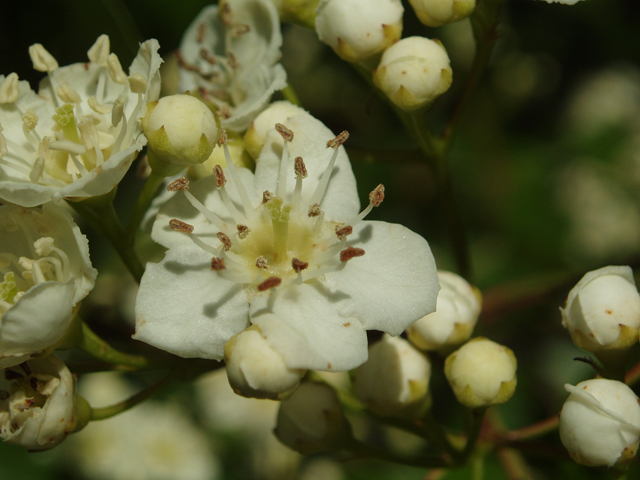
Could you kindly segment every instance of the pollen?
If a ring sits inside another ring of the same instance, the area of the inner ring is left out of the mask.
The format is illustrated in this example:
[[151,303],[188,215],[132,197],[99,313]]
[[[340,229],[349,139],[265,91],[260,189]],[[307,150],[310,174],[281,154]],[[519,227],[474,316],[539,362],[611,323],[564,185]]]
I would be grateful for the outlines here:
[[191,225],[187,223],[177,219],[172,219],[169,221],[169,225],[172,230],[183,233],[192,233],[194,229],[195,228]]
[[375,207],[377,207],[383,202],[385,189],[383,184],[379,184],[369,195],[369,199],[371,204]]
[[296,258],[293,258],[292,263],[292,267],[295,272],[298,273],[302,271],[307,269],[310,263],[302,261]]
[[274,196],[274,194],[268,190],[266,190],[263,192],[263,196],[262,203],[264,204],[268,203]]
[[353,233],[353,227],[349,225],[347,225],[343,227],[336,226],[335,232],[339,240],[343,240]]
[[278,277],[272,276],[265,280],[257,286],[258,291],[263,292],[276,287],[280,285],[282,283],[282,279]]
[[222,188],[226,183],[226,178],[223,171],[222,167],[220,165],[216,165],[214,168],[214,174],[216,183],[215,184],[216,188]]
[[229,251],[232,247],[232,243],[230,239],[227,235],[222,232],[217,232],[217,237],[221,242],[225,251]]
[[294,136],[293,132],[284,125],[280,123],[276,123],[275,128],[278,132],[284,139],[286,141],[290,142],[293,140]]
[[256,259],[256,263],[255,264],[257,268],[264,269],[268,268],[268,263],[265,257],[263,256],[261,256]]
[[354,258],[362,256],[366,253],[363,249],[350,246],[340,252],[340,262],[346,262]]
[[319,216],[321,212],[320,205],[316,203],[315,203],[309,207],[308,214],[309,217],[315,217]]
[[302,157],[299,156],[295,158],[294,165],[294,170],[297,178],[299,178],[303,179],[308,177],[308,172]]
[[249,235],[250,231],[249,227],[245,225],[239,224],[237,226],[238,234],[238,238],[243,239],[245,238]]
[[221,271],[226,269],[224,258],[214,257],[213,257],[211,261],[211,270],[217,271]]
[[179,191],[184,190],[188,190],[189,188],[189,180],[183,177],[177,179],[172,182],[167,186],[167,190],[171,192]]
[[336,149],[340,147],[348,138],[349,136],[349,132],[345,130],[338,135],[333,139],[328,141],[326,145],[327,145],[327,148],[331,148]]

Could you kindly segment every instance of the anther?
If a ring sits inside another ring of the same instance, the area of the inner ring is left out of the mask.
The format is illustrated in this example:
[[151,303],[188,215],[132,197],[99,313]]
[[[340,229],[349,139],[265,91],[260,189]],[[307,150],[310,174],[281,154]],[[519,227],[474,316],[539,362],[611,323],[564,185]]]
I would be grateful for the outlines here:
[[32,371],[27,362],[24,362],[19,365],[22,370],[28,375],[32,375]]
[[230,239],[227,235],[222,232],[217,232],[217,237],[221,242],[225,251],[229,251],[232,247],[232,243]]
[[292,141],[294,136],[293,132],[284,125],[280,123],[276,123],[275,128],[285,141],[291,142]]
[[213,257],[211,261],[211,270],[217,271],[221,271],[226,269],[224,258],[214,257]]
[[127,82],[128,77],[125,73],[117,56],[115,53],[110,53],[107,58],[107,70],[111,79],[115,82],[122,85]]
[[177,179],[172,182],[167,186],[167,190],[171,192],[179,191],[184,190],[188,190],[189,188],[189,180],[183,177]]
[[256,267],[260,269],[264,269],[268,268],[268,263],[265,257],[263,256],[259,256],[256,260]]
[[343,227],[336,226],[335,232],[338,239],[340,240],[344,240],[345,238],[353,233],[353,227],[349,225],[347,225]]
[[207,28],[205,23],[202,23],[198,25],[198,26],[196,38],[196,42],[199,43],[203,43]]
[[383,184],[379,184],[369,195],[369,199],[371,204],[375,207],[377,207],[383,202],[385,189]]
[[38,43],[29,46],[29,54],[33,64],[34,69],[38,71],[45,72],[52,72],[58,68],[58,63],[54,57],[44,48],[42,44]]
[[12,380],[21,379],[24,377],[19,373],[9,369],[5,369],[5,373],[4,375],[6,380],[10,381]]
[[37,378],[33,377],[31,377],[29,381],[29,383],[32,389],[37,392],[39,388],[39,383]]
[[55,92],[62,101],[66,103],[81,103],[82,100],[79,94],[71,89],[68,85],[62,84],[55,89]]
[[214,168],[213,172],[215,177],[216,182],[215,184],[216,188],[223,188],[226,183],[226,179],[222,168],[220,165],[216,165]]
[[320,215],[321,211],[319,203],[315,203],[309,207],[308,214],[309,217],[316,217]]
[[38,119],[37,115],[34,110],[28,108],[22,116],[23,125],[28,131],[32,131],[37,125]]
[[250,231],[249,227],[245,225],[239,224],[237,226],[238,234],[238,238],[243,239],[245,238],[249,235]]
[[340,147],[348,138],[349,136],[349,132],[345,130],[335,137],[334,139],[327,141],[327,148],[331,148],[336,149]]
[[299,156],[295,158],[294,163],[294,170],[297,177],[298,178],[307,178],[308,176],[308,172],[302,157]]
[[207,48],[203,47],[201,47],[199,51],[199,53],[200,57],[204,59],[207,62],[212,65],[214,65],[217,63],[215,57]]
[[8,75],[0,87],[0,103],[13,103],[18,99],[19,95],[19,80],[18,76],[15,72]]
[[172,219],[169,221],[169,225],[172,230],[183,233],[192,233],[194,229],[194,227],[193,226],[177,219]]
[[230,5],[228,3],[224,3],[222,6],[221,11],[220,13],[223,24],[227,26],[232,26],[235,22],[234,16],[231,9]]
[[148,83],[146,79],[143,75],[139,73],[135,73],[127,78],[132,93],[141,94],[145,94],[147,89]]
[[266,189],[263,193],[263,198],[262,203],[266,204],[267,203],[274,197],[274,194],[267,190]]
[[366,253],[363,249],[350,246],[340,252],[340,262],[346,262],[354,258],[362,256]]
[[293,270],[297,273],[299,273],[303,270],[307,269],[310,263],[302,261],[296,258],[293,258],[292,262],[292,266]]
[[221,146],[227,143],[228,139],[226,131],[226,129],[221,129],[220,136],[218,140],[218,145]]
[[226,53],[226,56],[229,62],[230,66],[234,69],[238,69],[240,66],[239,62],[238,62],[237,58],[234,53],[230,51]]
[[93,46],[88,50],[87,55],[89,59],[92,63],[96,63],[104,67],[108,66],[107,65],[107,58],[110,52],[110,40],[108,35],[102,33],[97,39]]
[[231,35],[232,37],[237,38],[250,31],[250,26],[246,24],[237,24],[235,25],[234,25],[231,31]]
[[278,286],[282,283],[282,279],[278,277],[272,276],[265,280],[257,286],[258,291],[263,292],[272,288],[274,288]]

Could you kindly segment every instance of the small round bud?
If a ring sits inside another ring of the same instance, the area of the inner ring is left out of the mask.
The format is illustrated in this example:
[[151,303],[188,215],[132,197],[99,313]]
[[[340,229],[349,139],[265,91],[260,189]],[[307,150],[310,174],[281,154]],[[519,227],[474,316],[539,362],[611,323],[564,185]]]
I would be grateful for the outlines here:
[[418,320],[408,327],[406,331],[410,341],[420,349],[429,351],[434,350],[442,352],[449,352],[465,342],[470,338],[481,310],[481,295],[478,289],[470,285],[465,279],[454,273],[445,271],[439,271],[438,275],[441,288],[438,294],[436,311]]
[[575,386],[565,385],[565,388],[570,394],[561,411],[559,421],[559,429],[560,439],[574,461],[587,466],[610,466],[628,461],[635,457],[640,439],[640,410],[639,399],[629,387],[620,381],[599,378],[582,382]]
[[244,139],[245,148],[254,160],[257,160],[264,145],[267,139],[267,133],[274,128],[276,123],[284,123],[286,119],[297,114],[306,113],[305,110],[287,101],[279,101],[273,103],[256,117],[245,134]]
[[422,23],[431,27],[436,27],[461,20],[469,16],[475,8],[476,0],[408,0],[414,9],[416,14]]
[[316,11],[315,26],[320,40],[331,47],[342,59],[352,62],[363,61],[383,51],[402,36],[402,18],[404,9],[400,0],[321,0]]
[[506,402],[514,393],[517,381],[516,374],[517,362],[512,350],[483,337],[477,337],[468,342],[459,349],[448,356],[445,362],[445,374],[459,402],[470,408],[486,407]]
[[575,344],[581,348],[594,353],[620,351],[625,351],[637,342],[640,325],[640,296],[636,287],[631,268],[627,266],[608,266],[587,273],[569,293],[564,308],[561,308],[563,326],[568,329]]
[[442,44],[438,41],[416,36],[403,39],[394,44],[385,51],[378,67],[374,72],[373,77],[374,84],[379,88],[401,109],[410,111],[429,106],[436,98],[448,90],[452,81],[452,72],[448,55]]
[[234,336],[226,343],[224,348],[226,368],[229,382],[235,393],[244,397],[279,400],[289,397],[298,386],[305,370],[288,368],[279,354],[268,344],[261,331],[257,326],[251,326],[241,333]]
[[202,102],[196,98],[189,95],[181,94],[164,97],[148,105],[147,112],[142,121],[143,131],[148,140],[148,145],[158,161],[176,166],[185,167],[202,163],[210,157],[219,135],[219,129],[214,116],[210,109]]
[[381,416],[412,416],[418,413],[430,403],[428,392],[431,372],[431,365],[428,359],[403,339],[385,334],[381,340],[369,348],[369,357],[366,363],[356,369],[354,375],[354,393],[374,413]]
[[318,383],[303,383],[290,398],[282,402],[278,413],[276,427],[274,432],[282,443],[302,454],[313,454],[338,450],[342,447],[342,443],[350,438],[350,427],[344,416],[342,409],[335,392],[329,385]]

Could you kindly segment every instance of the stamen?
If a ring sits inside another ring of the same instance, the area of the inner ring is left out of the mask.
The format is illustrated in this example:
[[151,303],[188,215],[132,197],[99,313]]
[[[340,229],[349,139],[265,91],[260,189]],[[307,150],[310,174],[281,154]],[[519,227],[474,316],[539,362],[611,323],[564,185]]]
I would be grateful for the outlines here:
[[205,23],[198,24],[198,28],[196,38],[196,42],[199,43],[203,43],[207,28]]
[[227,53],[226,51],[226,56],[232,69],[236,70],[241,67],[240,66],[240,65],[235,54],[232,53],[234,52],[228,51]]
[[132,93],[143,95],[145,94],[147,89],[148,83],[145,77],[141,73],[137,73],[128,77],[129,85]]
[[282,283],[282,279],[278,277],[274,276],[272,276],[265,280],[257,286],[258,291],[263,292],[272,288],[274,288],[278,286]]
[[326,144],[327,148],[332,148],[336,150],[347,140],[349,136],[349,132],[345,130],[333,139],[326,142],[328,143]]
[[318,203],[319,204],[324,196],[326,189],[338,156],[339,148],[347,139],[349,135],[348,131],[343,131],[335,138],[327,142],[327,148],[332,148],[334,151],[326,170],[325,171],[310,200],[310,204]]
[[283,138],[286,142],[290,142],[293,140],[294,136],[293,132],[284,125],[280,123],[276,123],[275,128],[278,132]]
[[335,232],[337,237],[339,240],[343,240],[347,238],[347,236],[352,234],[353,232],[353,227],[349,225],[347,225],[343,227],[336,226]]
[[215,186],[219,190],[224,204],[232,217],[236,223],[239,223],[239,220],[244,218],[237,209],[233,203],[225,189],[225,185],[227,181],[222,168],[219,164],[214,167],[214,175],[216,182]]
[[38,71],[45,72],[52,72],[58,68],[58,63],[52,55],[44,48],[42,44],[37,43],[29,46],[29,54],[31,59],[33,63],[33,68]]
[[214,257],[213,257],[211,261],[211,269],[215,271],[221,271],[226,269],[225,262],[224,258]]
[[296,258],[293,258],[292,262],[292,266],[293,270],[297,273],[299,273],[302,271],[307,269],[310,263],[302,261]]
[[206,48],[205,47],[201,47],[199,51],[200,56],[207,62],[212,65],[216,65],[217,63],[214,55]]
[[20,367],[28,376],[32,374],[32,371],[27,362],[24,362],[19,365]]
[[229,251],[232,247],[232,243],[230,239],[227,235],[222,232],[217,232],[217,237],[221,242],[225,251]]
[[87,102],[89,106],[95,113],[102,114],[107,114],[112,112],[113,108],[112,106],[108,105],[99,104],[96,99],[95,96],[88,98]]
[[183,233],[192,233],[194,229],[195,228],[191,225],[187,223],[177,219],[172,219],[169,221],[169,225],[172,230]]
[[0,87],[0,103],[4,104],[9,103],[13,103],[18,99],[19,95],[19,80],[18,76],[15,72],[8,75]]
[[213,172],[215,177],[216,182],[215,186],[219,189],[223,187],[226,183],[226,178],[223,171],[222,167],[219,165],[215,165]]
[[383,184],[379,184],[369,195],[370,202],[368,206],[360,213],[352,223],[352,225],[356,225],[358,223],[370,213],[374,207],[378,207],[384,199],[384,195],[385,189]]
[[33,183],[38,183],[44,172],[45,164],[44,157],[41,156],[37,157],[29,174],[30,181]]
[[103,34],[98,37],[96,41],[88,51],[87,55],[90,61],[90,62],[98,64],[103,67],[107,67],[107,59],[109,55],[110,49],[110,40],[108,35]]
[[231,36],[235,38],[237,38],[250,31],[250,26],[245,24],[237,24],[232,27],[231,32]]
[[[126,103],[127,97],[123,95],[115,99],[112,109],[112,126],[116,127],[124,117],[124,108]],[[126,124],[123,129],[126,130]]]
[[179,191],[183,191],[186,197],[193,207],[205,216],[205,218],[221,230],[225,230],[228,228],[224,221],[214,213],[210,211],[188,191],[189,186],[189,182],[186,178],[182,177],[175,180],[167,186],[167,190],[172,192]]
[[225,26],[231,26],[235,23],[235,19],[233,13],[229,4],[225,2],[222,6],[220,13],[222,21]]
[[284,141],[281,160],[280,170],[276,195],[284,199],[285,199],[287,179],[286,170],[288,162],[288,149],[287,144],[293,140],[293,132],[282,124],[276,122],[275,128],[279,134],[283,137]]
[[[300,202],[302,187],[302,180],[308,177],[308,173],[302,157],[299,156],[294,159],[294,170],[296,177],[296,183],[291,202],[293,206],[297,208]],[[300,209],[298,209],[298,213],[300,213]]]
[[268,268],[268,263],[265,257],[263,256],[259,256],[256,260],[256,264],[255,262],[256,267],[260,269],[264,269]]
[[23,126],[29,132],[33,130],[37,126],[38,120],[37,114],[31,109],[27,109],[22,116]]
[[316,217],[320,215],[321,213],[320,205],[318,203],[314,203],[309,207],[308,214],[309,217]]
[[9,369],[5,369],[5,379],[9,381],[14,380],[20,379],[24,378],[21,374]]
[[274,196],[270,191],[266,190],[263,192],[263,196],[262,203],[264,204],[268,203]]
[[240,239],[244,239],[249,235],[250,231],[250,230],[246,225],[238,224],[237,227],[238,232],[238,236]]
[[81,155],[86,153],[86,149],[84,145],[68,140],[55,140],[48,145],[51,150],[58,150],[65,151],[73,155]]
[[183,190],[188,190],[189,186],[189,182],[186,178],[182,177],[180,178],[175,180],[168,185],[167,188],[168,191],[173,192]]
[[110,53],[107,58],[107,70],[109,75],[113,81],[119,84],[124,85],[127,81],[128,78],[124,71],[118,58],[115,53]]
[[363,249],[350,246],[340,252],[340,262],[346,262],[354,258],[362,256],[366,253]]
[[236,189],[240,197],[241,201],[246,216],[251,222],[255,221],[255,213],[243,184],[240,179],[240,176],[238,170],[231,157],[227,144],[227,137],[226,130],[222,128],[222,134],[221,136],[224,140],[223,148],[225,157],[227,164],[227,169],[236,187]]
[[81,103],[82,100],[79,94],[71,89],[68,85],[62,84],[55,89],[55,91],[58,96],[63,102],[73,104]]

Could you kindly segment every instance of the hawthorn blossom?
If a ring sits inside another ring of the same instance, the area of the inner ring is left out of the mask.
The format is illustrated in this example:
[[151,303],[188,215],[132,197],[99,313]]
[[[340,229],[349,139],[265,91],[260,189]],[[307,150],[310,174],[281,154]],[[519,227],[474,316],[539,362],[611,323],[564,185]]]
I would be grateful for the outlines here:
[[110,191],[122,178],[137,155],[146,143],[139,120],[145,113],[147,103],[158,98],[160,87],[159,67],[162,61],[158,53],[159,43],[152,39],[141,44],[138,54],[130,66],[129,75],[125,74],[116,55],[110,52],[109,36],[101,35],[88,52],[89,63],[77,63],[62,68],[40,43],[31,46],[29,51],[36,70],[48,73],[42,81],[38,93],[34,92],[26,81],[19,81],[15,73],[0,77],[0,198],[25,207],[35,206],[65,197],[78,198],[102,195]]
[[88,242],[67,212],[49,202],[42,208],[26,208],[10,205],[0,205],[0,369],[19,364],[31,357],[53,349],[64,336],[71,324],[75,306],[90,292],[95,283],[97,272],[92,266],[89,257]]
[[186,31],[177,54],[179,65],[180,91],[188,90],[193,94],[198,94],[213,110],[220,119],[223,127],[231,131],[245,131],[255,116],[267,106],[272,95],[286,86],[286,73],[283,67],[277,63],[281,55],[280,48],[282,41],[279,16],[276,7],[268,0],[226,0],[217,5],[209,6],[202,10]]
[[169,249],[161,262],[148,265],[137,297],[135,338],[180,356],[222,359],[225,342],[252,324],[258,326],[269,346],[281,356],[287,368],[342,371],[354,368],[368,359],[366,329],[377,329],[398,336],[410,323],[435,310],[439,286],[434,259],[425,239],[400,225],[362,219],[385,198],[382,184],[370,194],[370,203],[361,213],[354,176],[343,144],[348,132],[335,136],[320,122],[306,113],[291,116],[269,132],[254,174],[227,161],[227,168],[216,167],[216,174],[188,185],[186,178],[173,181],[168,190],[183,190],[161,208],[152,229],[152,238]]

